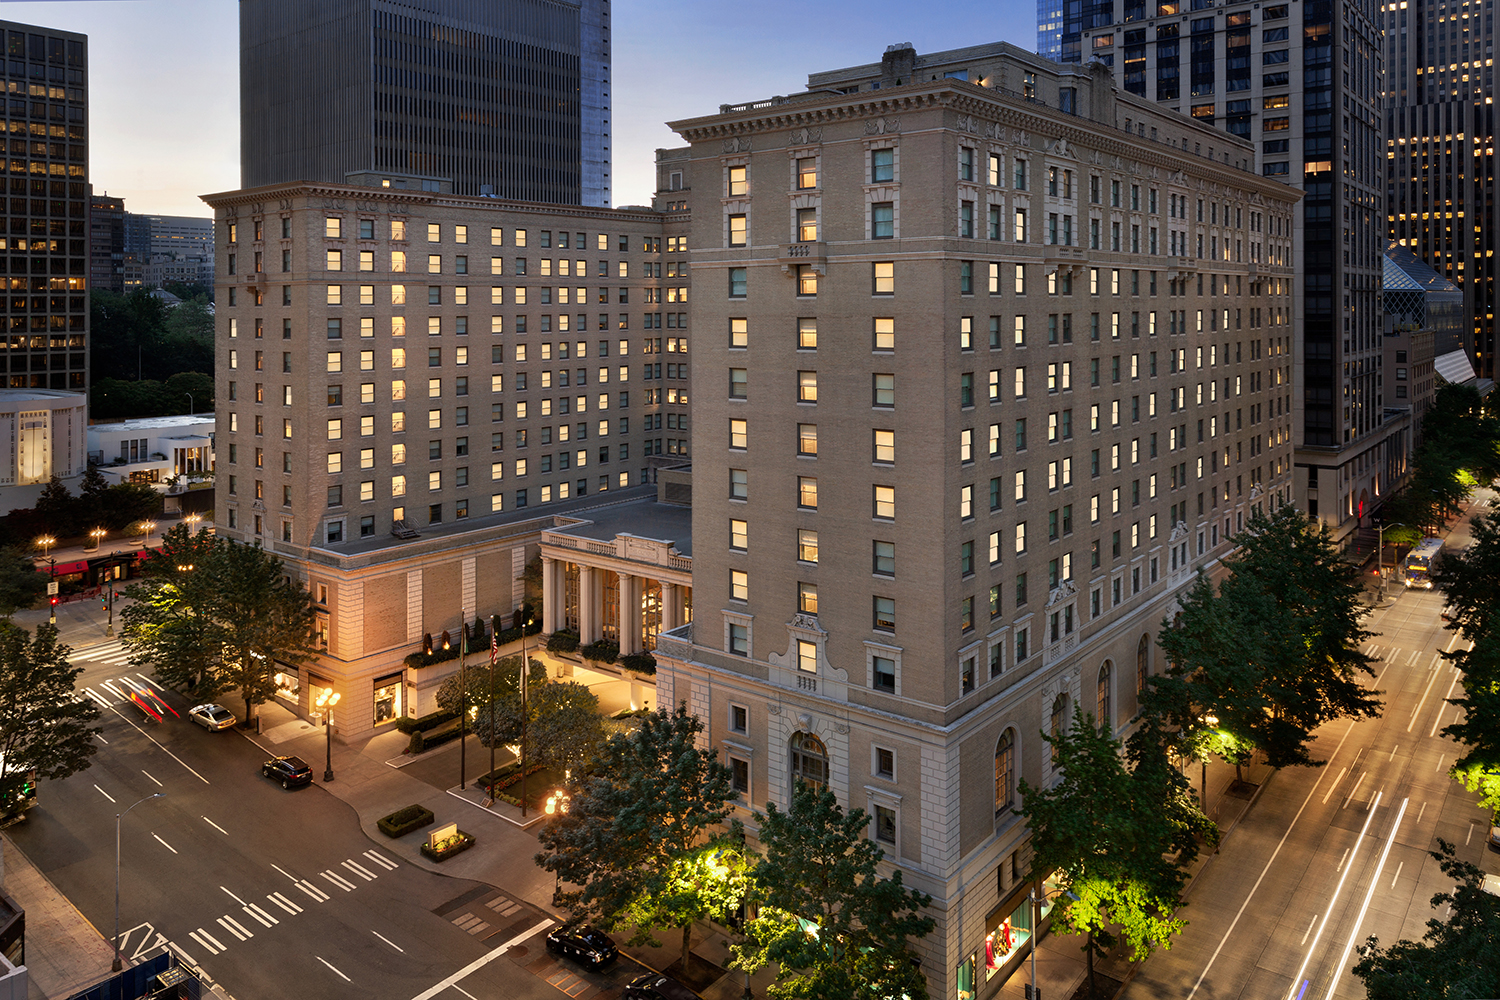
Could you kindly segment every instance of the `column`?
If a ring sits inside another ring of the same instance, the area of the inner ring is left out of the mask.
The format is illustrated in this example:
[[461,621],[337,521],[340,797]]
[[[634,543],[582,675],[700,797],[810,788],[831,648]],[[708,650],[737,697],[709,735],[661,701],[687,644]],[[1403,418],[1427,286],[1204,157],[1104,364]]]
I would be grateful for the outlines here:
[[662,618],[660,632],[664,633],[680,625],[681,591],[679,585],[662,580],[661,585]]
[[620,655],[639,652],[641,648],[640,636],[642,624],[641,610],[642,587],[640,578],[634,575],[621,573],[619,578],[620,612]]
[[557,598],[559,570],[555,560],[543,557],[542,561],[543,579],[542,593],[543,612],[542,631],[549,635],[556,630],[560,610]]
[[596,593],[596,579],[599,574],[596,568],[580,564],[579,575],[579,620],[580,646],[587,645],[597,640],[599,624],[599,608]]

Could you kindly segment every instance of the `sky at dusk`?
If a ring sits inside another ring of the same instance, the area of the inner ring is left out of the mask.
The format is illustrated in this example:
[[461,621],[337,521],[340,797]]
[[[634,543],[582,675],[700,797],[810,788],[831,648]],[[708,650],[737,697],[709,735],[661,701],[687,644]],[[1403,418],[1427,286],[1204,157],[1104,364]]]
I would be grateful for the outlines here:
[[[753,4],[706,0],[613,0],[613,192],[615,205],[648,204],[654,185],[654,150],[681,144],[663,122],[718,112],[717,106],[801,91],[809,73],[877,61],[889,43],[912,42],[920,53],[1005,40],[1029,50],[1036,48],[1034,0],[947,0],[935,8],[891,0],[759,1]],[[238,4],[233,0],[0,0],[0,18],[87,33],[90,37],[91,178],[96,191],[124,197],[129,211],[148,214],[209,215],[198,195],[238,188]]]

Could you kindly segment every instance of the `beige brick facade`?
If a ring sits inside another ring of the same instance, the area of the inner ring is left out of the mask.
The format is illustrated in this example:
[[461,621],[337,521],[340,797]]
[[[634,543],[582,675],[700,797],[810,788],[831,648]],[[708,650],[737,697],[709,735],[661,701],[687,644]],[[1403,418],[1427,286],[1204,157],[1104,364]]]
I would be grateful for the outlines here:
[[[1063,68],[1014,49],[984,86],[950,80],[890,80],[877,92],[799,94],[673,124],[691,150],[659,155],[659,173],[683,172],[683,190],[660,195],[691,206],[694,351],[694,623],[658,637],[659,699],[690,704],[708,722],[708,739],[738,770],[748,807],[785,802],[795,774],[825,780],[844,804],[872,812],[872,833],[912,884],[933,895],[938,928],[921,948],[934,997],[995,994],[1021,949],[985,969],[986,938],[1019,903],[1027,833],[1011,811],[1017,782],[1054,779],[1041,733],[1078,706],[1123,733],[1136,710],[1138,672],[1157,669],[1156,631],[1199,568],[1212,573],[1253,507],[1290,502],[1292,294],[1289,216],[1298,193],[1241,168],[1254,158],[1238,141],[1114,90],[1107,71]],[[1063,88],[1077,115],[1056,112]]]

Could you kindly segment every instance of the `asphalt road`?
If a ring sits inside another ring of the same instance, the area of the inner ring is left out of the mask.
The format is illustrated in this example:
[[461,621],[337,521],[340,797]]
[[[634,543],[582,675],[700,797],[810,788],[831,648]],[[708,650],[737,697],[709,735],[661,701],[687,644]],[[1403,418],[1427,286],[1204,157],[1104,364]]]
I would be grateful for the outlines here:
[[[560,988],[574,996],[579,984],[607,987],[636,970],[626,963],[606,976],[591,976],[548,957],[543,947],[547,915],[492,885],[448,877],[413,866],[365,837],[351,808],[315,785],[287,791],[258,775],[265,752],[235,731],[210,733],[182,719],[153,725],[118,694],[150,682],[122,662],[115,643],[79,647],[73,661],[86,667],[77,689],[102,704],[103,742],[91,768],[62,782],[43,782],[28,821],[10,830],[18,846],[107,937],[114,929],[115,814],[158,791],[166,797],[141,803],[120,822],[120,930],[125,957],[145,957],[171,946],[238,997],[388,998],[392,1000],[554,998]],[[166,701],[185,714],[186,706],[169,692]]]
[[1359,960],[1353,949],[1373,933],[1386,945],[1400,937],[1420,939],[1426,920],[1436,915],[1428,903],[1435,893],[1452,888],[1428,854],[1441,838],[1457,845],[1458,857],[1494,871],[1498,866],[1485,847],[1489,819],[1469,793],[1445,774],[1460,748],[1437,731],[1455,720],[1459,710],[1443,701],[1458,692],[1459,674],[1436,653],[1457,646],[1457,636],[1441,628],[1439,591],[1410,591],[1366,621],[1374,636],[1367,645],[1387,707],[1379,719],[1328,724],[1319,731],[1311,752],[1325,767],[1288,769],[1274,775],[1193,886],[1184,913],[1190,924],[1172,948],[1150,957],[1123,995],[1131,1000],[1179,997],[1197,1000],[1315,1000],[1365,997],[1363,983],[1348,971]]

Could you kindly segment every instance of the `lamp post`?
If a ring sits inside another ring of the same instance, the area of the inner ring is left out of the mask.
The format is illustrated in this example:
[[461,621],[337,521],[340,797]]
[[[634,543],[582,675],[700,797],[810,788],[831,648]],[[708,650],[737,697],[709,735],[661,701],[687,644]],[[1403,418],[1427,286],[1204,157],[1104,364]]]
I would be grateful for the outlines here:
[[495,798],[495,746],[497,739],[494,704],[495,700],[495,680],[494,673],[498,655],[498,629],[492,620],[491,627],[491,644],[489,656],[489,679],[487,703],[489,734],[490,738],[489,742],[488,801],[492,809]]
[[525,756],[528,722],[528,686],[529,664],[527,653],[526,633],[531,621],[529,615],[522,623],[523,642],[520,680],[522,733],[519,747],[518,760],[521,778],[521,816],[524,820],[527,815],[526,787],[527,783]]
[[335,779],[331,765],[331,721],[334,707],[339,701],[341,696],[328,687],[319,697],[316,702],[316,706],[323,715],[323,720],[326,736],[326,752],[324,782],[328,783]]
[[114,954],[111,971],[120,972],[123,964],[119,944],[120,875],[121,861],[121,819],[137,806],[149,800],[165,797],[165,792],[158,792],[140,799],[116,815],[116,860],[115,883],[115,904],[114,911],[115,923],[113,943],[114,947]]
[[140,531],[140,539],[139,544],[144,548],[149,540],[150,535],[154,530],[156,526],[156,522],[149,520],[143,520],[136,525]]
[[190,404],[189,415],[193,415],[195,406],[192,392],[185,392],[189,400]]
[[[1386,526],[1383,521],[1377,525],[1379,542],[1378,541],[1377,560],[1378,572],[1380,579],[1380,599],[1384,601],[1386,579],[1383,564],[1383,531]],[[1390,527],[1405,527],[1400,523],[1392,523]]]
[[[106,634],[107,637],[113,637],[114,633],[113,626],[113,601],[114,597],[113,582],[113,578],[111,577],[106,580],[106,602],[108,614]],[[107,571],[111,573],[114,573],[114,568],[112,565]]]
[[1027,897],[1032,906],[1031,949],[1029,958],[1030,964],[1030,982],[1027,995],[1030,1000],[1041,1000],[1041,994],[1036,984],[1036,955],[1039,944],[1041,915],[1039,906],[1050,897],[1067,893],[1068,889],[1060,888],[1043,892],[1038,896],[1038,883],[1033,883]]
[[101,544],[102,538],[108,534],[106,529],[96,527],[88,532],[88,536],[92,541],[92,549],[97,550]]
[[44,556],[49,562],[49,583],[48,588],[49,610],[49,623],[56,625],[56,596],[53,592],[55,588],[55,560],[50,555],[50,548],[56,544],[56,537],[48,535],[43,535],[36,539],[36,544],[42,546],[44,550]]
[[[1207,751],[1204,747],[1200,758],[1201,770],[1200,797],[1201,795],[1200,808],[1206,815],[1206,769]],[[1210,729],[1217,727],[1219,721],[1215,715],[1205,715],[1203,720]]]
[[460,790],[466,790],[466,742],[469,702],[466,678],[466,648],[467,644],[466,609],[461,608],[459,630],[460,654],[460,775]]
[[194,531],[198,530],[197,526],[202,520],[202,515],[197,513],[188,513],[183,519],[185,523],[193,526],[192,529]]

